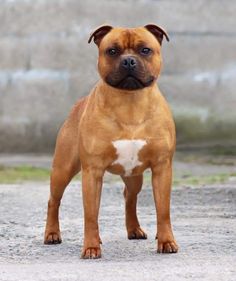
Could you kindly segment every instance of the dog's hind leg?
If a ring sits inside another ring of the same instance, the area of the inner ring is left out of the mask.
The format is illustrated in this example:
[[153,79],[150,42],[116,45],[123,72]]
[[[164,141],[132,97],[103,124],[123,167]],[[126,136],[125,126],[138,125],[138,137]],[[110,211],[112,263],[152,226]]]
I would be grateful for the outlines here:
[[50,183],[50,195],[48,203],[47,221],[46,226],[44,240],[44,244],[56,244],[61,243],[61,238],[59,224],[59,217],[58,219],[60,202],[66,187],[74,176],[80,171],[81,167],[79,156],[78,145],[78,136],[79,122],[85,107],[87,99],[83,97],[74,107],[70,114],[68,118],[62,127],[58,135],[52,168]]
[[143,175],[137,175],[139,176],[126,177],[122,177],[123,180],[125,184],[124,192],[125,204],[125,209],[126,225],[128,237],[128,239],[147,239],[147,235],[146,234],[141,228],[137,217],[137,213],[136,209],[137,205],[137,196],[140,191],[141,191],[143,180]]
[[44,244],[56,244],[61,243],[61,238],[59,224],[59,210],[60,202],[66,187],[74,176],[80,171],[80,162],[76,145],[74,143],[73,137],[76,137],[70,127],[66,122],[60,132],[57,141],[51,174],[50,183],[50,195],[48,203],[47,221],[46,226],[44,240]]

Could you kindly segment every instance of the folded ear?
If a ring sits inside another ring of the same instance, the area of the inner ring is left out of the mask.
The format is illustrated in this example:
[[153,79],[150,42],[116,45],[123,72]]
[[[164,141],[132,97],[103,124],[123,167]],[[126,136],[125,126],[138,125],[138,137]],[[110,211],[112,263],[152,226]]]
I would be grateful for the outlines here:
[[92,40],[93,39],[95,43],[95,44],[99,46],[100,43],[102,39],[113,27],[109,25],[102,25],[98,27],[91,33],[91,34],[88,40],[88,42],[89,44]]
[[160,44],[161,46],[163,38],[165,35],[166,40],[169,41],[169,38],[167,32],[162,28],[154,24],[150,24],[143,26],[156,37]]

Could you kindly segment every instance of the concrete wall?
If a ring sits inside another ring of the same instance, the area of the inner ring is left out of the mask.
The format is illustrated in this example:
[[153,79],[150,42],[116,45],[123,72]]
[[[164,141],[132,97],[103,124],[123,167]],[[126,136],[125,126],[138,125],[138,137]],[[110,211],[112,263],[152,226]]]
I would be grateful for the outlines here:
[[234,143],[236,139],[236,25],[235,17],[236,13],[236,1],[232,0],[223,1],[217,0],[161,0],[157,1],[145,0],[140,1],[88,0],[84,1],[74,0],[0,0],[0,152],[33,151],[49,151],[53,149],[55,139],[58,129],[72,105],[81,96],[86,95],[97,78],[96,66],[97,54],[96,46],[87,44],[88,35],[93,28],[105,22],[115,25],[124,26],[139,26],[152,22],[162,25],[169,32],[171,41],[163,44],[164,68],[158,84],[172,107],[177,125],[178,144],[222,143],[227,144]]

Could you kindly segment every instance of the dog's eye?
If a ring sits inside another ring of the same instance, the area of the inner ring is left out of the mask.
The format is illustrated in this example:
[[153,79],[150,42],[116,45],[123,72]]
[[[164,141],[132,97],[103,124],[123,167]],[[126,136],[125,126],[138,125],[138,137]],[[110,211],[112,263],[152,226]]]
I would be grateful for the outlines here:
[[140,53],[143,55],[147,55],[151,53],[151,49],[146,47],[145,47],[141,49]]
[[107,53],[111,56],[115,56],[118,52],[119,51],[115,48],[111,48],[107,50]]

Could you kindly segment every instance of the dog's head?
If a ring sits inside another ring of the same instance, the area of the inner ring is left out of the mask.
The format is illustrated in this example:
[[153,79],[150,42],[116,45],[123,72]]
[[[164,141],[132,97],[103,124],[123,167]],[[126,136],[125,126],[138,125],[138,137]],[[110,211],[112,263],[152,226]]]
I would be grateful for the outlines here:
[[162,62],[161,53],[161,46],[164,36],[169,42],[169,38],[166,32],[159,26],[152,24],[145,25],[147,26],[136,28],[114,28],[108,25],[104,25],[97,28],[91,35],[88,42],[90,43],[93,39],[99,49],[98,67],[100,75],[105,82],[111,86],[119,89],[130,90],[136,90],[151,86],[156,80],[160,72]]

